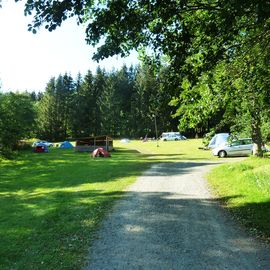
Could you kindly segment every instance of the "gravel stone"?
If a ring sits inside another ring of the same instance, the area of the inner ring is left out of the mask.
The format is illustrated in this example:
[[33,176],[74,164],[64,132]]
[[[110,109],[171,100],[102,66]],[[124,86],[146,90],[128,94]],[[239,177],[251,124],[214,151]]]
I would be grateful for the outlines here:
[[211,269],[249,270],[264,269],[269,269],[270,263],[270,250],[269,246],[249,237],[220,206],[210,193],[203,175],[216,164],[209,162],[180,162],[182,163],[157,164],[143,174],[127,191],[126,195],[115,204],[112,211],[104,221],[89,253],[89,258],[86,270],[122,270],[126,269],[173,270],[190,269],[194,270]]

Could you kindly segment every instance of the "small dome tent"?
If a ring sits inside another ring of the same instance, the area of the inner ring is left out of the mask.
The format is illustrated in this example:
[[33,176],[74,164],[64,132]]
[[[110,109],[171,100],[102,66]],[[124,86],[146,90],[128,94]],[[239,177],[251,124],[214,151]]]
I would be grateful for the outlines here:
[[48,153],[49,151],[48,145],[47,147],[45,144],[40,143],[34,147],[33,152],[38,153]]
[[92,153],[92,157],[109,157],[111,156],[109,152],[102,148],[99,148],[95,149]]
[[229,133],[217,133],[219,134],[215,134],[213,138],[211,140],[208,146],[208,148],[213,149],[219,146],[223,145],[227,143],[230,136]]
[[69,141],[65,141],[62,143],[61,144],[59,148],[64,149],[69,149],[73,148],[73,146]]

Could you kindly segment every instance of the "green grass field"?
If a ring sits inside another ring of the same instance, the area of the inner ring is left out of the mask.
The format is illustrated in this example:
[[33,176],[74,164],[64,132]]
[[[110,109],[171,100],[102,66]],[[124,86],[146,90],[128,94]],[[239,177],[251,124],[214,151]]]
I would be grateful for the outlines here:
[[50,153],[40,154],[25,152],[14,161],[0,161],[0,237],[1,241],[0,250],[0,269],[25,269],[79,269],[83,262],[95,231],[100,221],[115,199],[123,196],[123,190],[134,181],[141,172],[147,168],[148,162],[135,151],[125,150],[114,152],[112,158],[104,159],[100,158],[92,159],[88,153],[75,153],[71,150],[53,149]]
[[[38,154],[27,151],[21,153],[16,160],[0,160],[0,237],[1,241],[0,250],[0,269],[7,270],[44,269],[79,269],[84,263],[89,247],[102,218],[111,207],[116,199],[124,196],[124,189],[136,180],[138,176],[154,162],[179,162],[189,160],[193,162],[203,160],[215,161],[219,159],[212,156],[211,151],[199,150],[198,147],[202,146],[202,140],[189,140],[173,142],[159,142],[159,148],[156,142],[152,141],[147,142],[135,141],[125,144],[115,140],[116,151],[112,153],[112,157],[107,159],[100,158],[92,159],[88,153],[76,153],[72,150],[53,149],[50,153]],[[270,198],[269,200],[270,159],[257,160],[252,158],[240,163],[227,164],[215,169],[209,176],[210,182],[217,193],[221,196],[228,206],[243,223],[264,236],[269,236]],[[227,160],[236,161],[232,158]]]
[[241,162],[226,164],[215,168],[208,176],[208,179],[214,191],[222,201],[227,208],[232,212],[236,219],[242,223],[246,227],[256,236],[260,236],[264,239],[270,241],[270,161],[269,157],[261,159],[252,157]]
[[183,160],[190,160],[194,161],[198,160],[218,160],[218,158],[213,156],[210,150],[202,150],[198,148],[203,146],[201,139],[188,139],[190,140],[176,141],[165,141],[167,142],[159,141],[157,146],[157,141],[149,141],[145,142],[136,140],[132,141],[129,143],[121,143],[120,141],[116,141],[115,145],[123,148],[130,149],[135,149],[139,151],[150,158],[154,161],[159,162],[159,161],[164,162],[177,162]]

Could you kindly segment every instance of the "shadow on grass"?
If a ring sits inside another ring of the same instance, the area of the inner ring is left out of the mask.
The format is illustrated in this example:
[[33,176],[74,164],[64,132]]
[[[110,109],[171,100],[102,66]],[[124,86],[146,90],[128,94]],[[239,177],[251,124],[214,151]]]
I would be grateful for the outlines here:
[[[134,150],[116,151],[110,159],[91,159],[87,153],[76,153],[66,150],[56,150],[47,154],[41,155],[30,153],[26,153],[17,161],[0,168],[0,206],[0,236],[1,240],[0,251],[0,269],[78,269],[78,265],[82,264],[90,242],[103,217],[111,207],[114,201],[122,197],[127,198],[133,195],[120,191],[128,184],[123,184],[121,179],[136,177],[153,163],[147,159],[143,158]],[[159,215],[174,205],[180,209],[184,207],[188,210],[191,203],[200,208],[210,206],[213,201],[192,199],[180,200],[169,198],[172,194],[163,194],[155,193],[154,203],[158,206],[165,204],[165,209],[156,209],[150,216],[145,212],[146,216],[140,217],[146,221],[155,218],[154,214]],[[192,168],[196,169],[202,166],[212,165],[212,162],[182,162],[166,169],[166,175],[183,174],[188,172]],[[160,226],[172,226],[171,232],[178,230],[168,216],[169,220],[163,220]],[[195,216],[193,222],[200,226],[204,226],[204,216],[197,220]],[[162,169],[157,169],[156,174],[162,176],[165,164],[157,164]],[[174,221],[182,214],[176,210]]]
[[244,205],[235,207],[233,206],[228,207],[228,202],[237,197],[222,197],[217,200],[228,209],[232,214],[236,220],[246,227],[249,232],[253,235],[261,238],[269,243],[270,243],[270,198],[264,202],[256,203],[245,203]]
[[89,234],[95,230],[101,219],[111,206],[114,200],[122,195],[122,190],[146,169],[149,165],[141,160],[133,151],[124,151],[120,153],[114,153],[111,159],[92,159],[88,153],[76,153],[72,151],[56,149],[47,154],[23,153],[18,160],[5,163],[0,165],[0,237],[1,241],[0,250],[0,269],[77,269],[85,249],[87,249],[91,238]]
[[104,183],[114,181],[121,177],[135,177],[141,174],[142,171],[151,165],[151,162],[147,162],[135,151],[122,151],[114,152],[112,158],[92,158],[89,153],[75,153],[72,151],[57,149],[49,153],[44,154],[26,153],[17,161],[0,168],[1,181],[0,182],[0,188],[1,192],[32,192],[36,189],[52,188],[50,189],[74,187],[84,184]]
[[[151,159],[151,161],[159,162],[184,161],[190,160],[197,161],[195,160],[201,161],[210,160],[208,161],[218,160],[218,158],[213,156],[211,153],[212,152],[209,152],[209,156],[200,156],[200,155],[196,157],[196,154],[193,156],[184,152],[182,153],[177,152],[173,153],[144,153],[134,149],[130,150],[131,149],[127,150],[130,151],[132,153],[140,153],[140,156],[144,158],[145,159]],[[116,150],[117,151],[126,151],[126,148],[117,147]]]
[[105,213],[110,209],[114,200],[120,198],[124,193],[120,191],[110,192],[105,192],[101,190],[92,191],[69,192],[59,191],[46,194],[22,196],[1,196],[0,201],[1,206],[0,213],[0,236],[1,240],[0,251],[0,269],[78,269],[78,264],[87,250],[93,234]]

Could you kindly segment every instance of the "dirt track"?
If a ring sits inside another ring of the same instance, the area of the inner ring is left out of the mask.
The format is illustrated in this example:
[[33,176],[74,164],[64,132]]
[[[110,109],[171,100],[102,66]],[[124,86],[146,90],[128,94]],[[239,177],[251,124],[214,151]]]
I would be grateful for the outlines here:
[[248,237],[210,195],[205,182],[203,176],[213,165],[213,163],[201,162],[202,163],[183,162],[172,164],[159,164],[154,166],[141,177],[129,189],[126,196],[115,205],[112,212],[104,222],[96,240],[91,249],[87,270],[116,269],[160,269],[164,270],[193,269],[235,269],[240,270],[269,269],[270,261],[270,248]]

